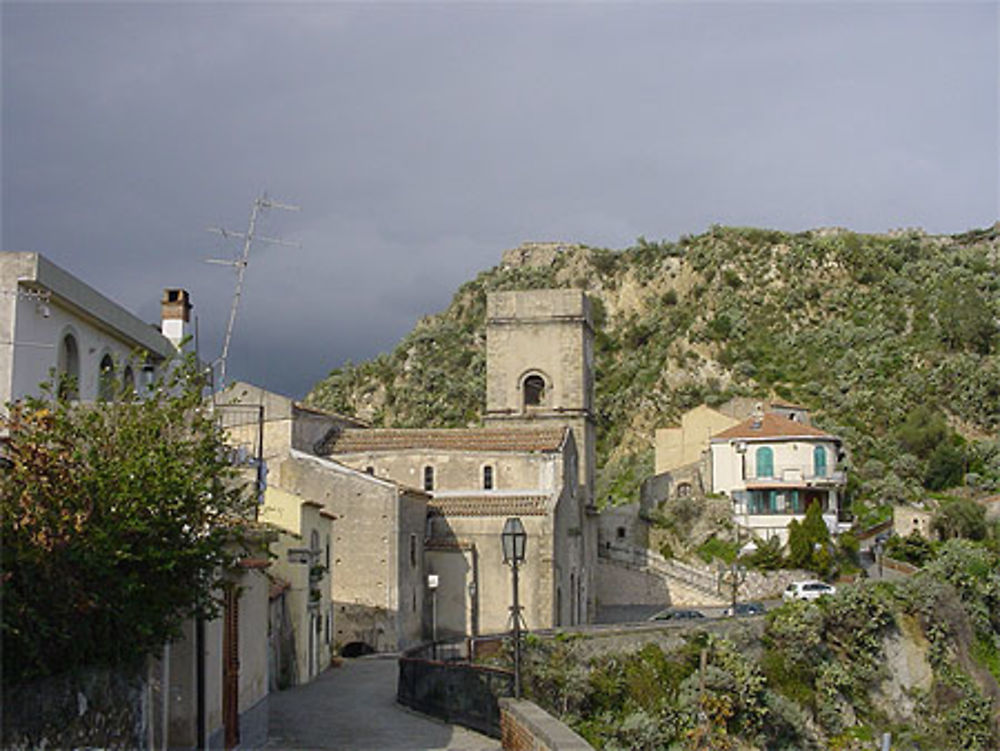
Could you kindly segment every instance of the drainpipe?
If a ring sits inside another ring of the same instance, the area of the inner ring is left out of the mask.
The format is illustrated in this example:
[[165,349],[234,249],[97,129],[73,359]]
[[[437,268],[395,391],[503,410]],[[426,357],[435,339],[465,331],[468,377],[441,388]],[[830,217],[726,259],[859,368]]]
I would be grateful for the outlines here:
[[162,685],[161,696],[162,705],[161,709],[162,715],[162,750],[166,751],[170,748],[169,743],[169,721],[170,699],[171,694],[170,689],[170,644],[168,641],[164,646],[162,662]]
[[196,679],[196,731],[197,735],[195,749],[206,749],[206,713],[205,709],[206,701],[206,691],[205,686],[206,682],[205,663],[205,623],[203,617],[197,616],[195,627]]
[[478,549],[474,543],[471,547],[472,578],[469,586],[470,606],[470,631],[472,637],[477,637],[479,633],[479,614],[478,609],[479,595]]

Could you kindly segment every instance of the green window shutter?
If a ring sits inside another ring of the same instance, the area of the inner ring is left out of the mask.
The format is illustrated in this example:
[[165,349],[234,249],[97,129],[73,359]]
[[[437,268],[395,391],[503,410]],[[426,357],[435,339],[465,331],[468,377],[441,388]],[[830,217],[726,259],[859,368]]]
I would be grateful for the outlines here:
[[814,475],[817,477],[825,477],[827,474],[827,453],[825,447],[821,446],[816,446],[813,453],[814,459]]
[[756,475],[758,478],[773,477],[773,450],[769,447],[760,447],[756,453]]

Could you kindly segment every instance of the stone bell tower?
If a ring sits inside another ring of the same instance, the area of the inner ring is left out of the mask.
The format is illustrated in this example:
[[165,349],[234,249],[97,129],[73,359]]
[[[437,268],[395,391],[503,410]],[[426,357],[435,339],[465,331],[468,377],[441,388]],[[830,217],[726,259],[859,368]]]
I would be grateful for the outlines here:
[[492,426],[545,426],[566,425],[572,428],[579,456],[579,481],[587,507],[593,505],[596,437],[593,407],[594,375],[594,330],[590,301],[580,289],[551,289],[543,290],[494,292],[489,294],[487,304],[487,392],[485,421]]

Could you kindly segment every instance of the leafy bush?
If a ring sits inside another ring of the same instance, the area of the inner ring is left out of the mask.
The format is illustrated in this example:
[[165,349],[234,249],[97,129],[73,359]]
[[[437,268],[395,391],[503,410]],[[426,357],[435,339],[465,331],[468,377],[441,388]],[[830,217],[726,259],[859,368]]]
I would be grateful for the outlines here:
[[214,614],[219,573],[235,557],[232,545],[241,541],[241,523],[253,503],[228,460],[223,433],[211,414],[201,408],[201,382],[192,359],[172,369],[168,381],[156,383],[138,400],[123,392],[115,402],[85,406],[46,396],[11,405],[0,426],[9,432],[6,454],[12,466],[0,473],[0,529],[2,533],[3,679],[6,684],[87,666],[132,664],[178,635],[182,621],[191,614]]
[[737,559],[738,550],[735,542],[724,540],[714,536],[710,537],[696,549],[696,553],[705,563],[711,563],[717,559],[729,564],[733,563]]
[[751,567],[766,571],[776,570],[782,568],[784,564],[784,558],[780,538],[776,537],[771,538],[758,544],[756,550],[744,559]]
[[886,554],[895,559],[920,567],[934,557],[934,545],[916,530],[907,536],[895,535],[889,538],[886,548]]
[[987,533],[985,507],[968,498],[949,498],[941,501],[940,510],[932,517],[931,528],[944,539],[955,538],[963,538],[971,540],[984,540]]
[[822,517],[821,504],[813,503],[807,509],[805,518],[801,524],[796,519],[789,523],[789,549],[788,562],[791,567],[812,570],[823,576],[829,575],[833,569],[835,560],[830,550],[830,533]]

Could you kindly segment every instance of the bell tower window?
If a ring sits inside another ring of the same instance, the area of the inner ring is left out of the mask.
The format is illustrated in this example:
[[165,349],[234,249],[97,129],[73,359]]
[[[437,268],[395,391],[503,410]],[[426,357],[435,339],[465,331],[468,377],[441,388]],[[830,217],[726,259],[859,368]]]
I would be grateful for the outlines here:
[[541,376],[532,374],[525,378],[523,385],[524,399],[524,407],[541,405],[545,395],[545,381]]

